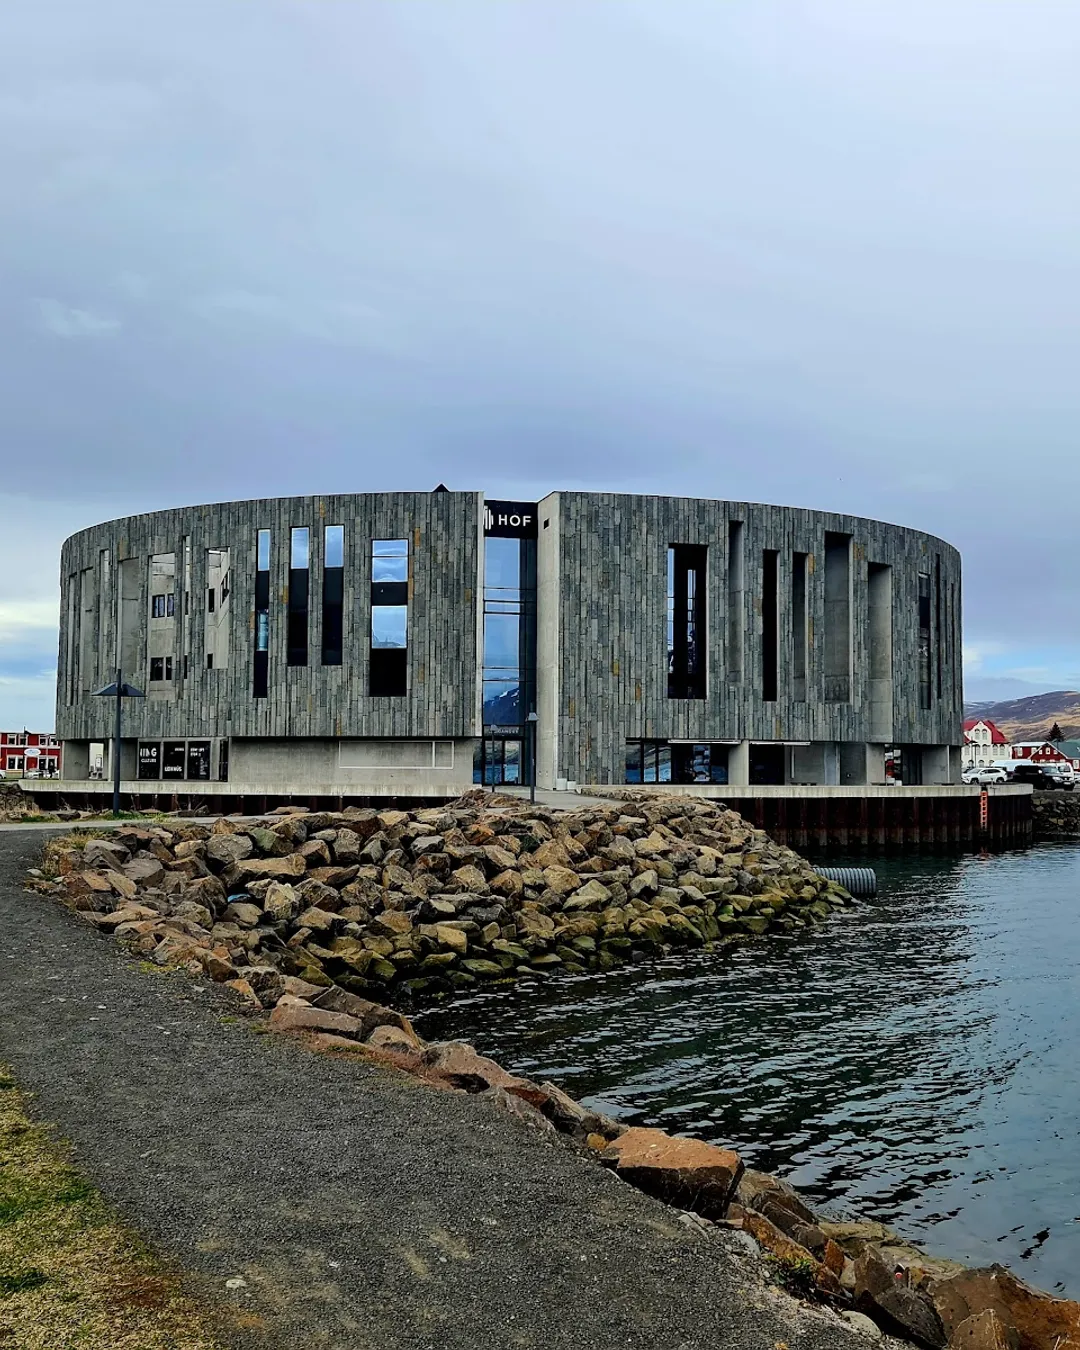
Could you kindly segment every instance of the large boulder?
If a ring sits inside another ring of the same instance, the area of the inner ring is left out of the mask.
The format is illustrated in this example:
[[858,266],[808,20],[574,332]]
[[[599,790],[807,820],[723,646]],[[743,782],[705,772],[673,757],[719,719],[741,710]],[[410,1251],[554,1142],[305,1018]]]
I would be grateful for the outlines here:
[[153,887],[159,885],[165,874],[164,866],[157,858],[146,854],[140,854],[126,862],[123,866],[123,874],[139,887]]
[[671,1136],[658,1129],[636,1127],[628,1130],[604,1149],[602,1160],[615,1168],[617,1175],[656,1198],[713,1219],[723,1218],[744,1167],[737,1153],[697,1140]]
[[129,860],[130,852],[120,841],[110,838],[95,839],[90,840],[83,849],[83,857],[87,866],[104,865],[111,868],[121,866]]
[[973,1316],[990,1311],[996,1314],[1005,1327],[1016,1329],[1020,1350],[1075,1350],[1080,1347],[1080,1303],[1056,1298],[1028,1286],[1005,1268],[996,1264],[986,1268],[967,1270],[948,1279],[935,1282],[930,1289],[933,1304],[947,1333],[954,1341],[958,1329]]
[[295,853],[282,857],[253,859],[238,863],[229,868],[226,873],[227,883],[231,886],[240,886],[249,881],[266,878],[288,880],[304,877],[306,870],[306,862],[302,855]]
[[303,1004],[286,995],[275,1007],[269,1019],[270,1026],[274,1031],[289,1032],[329,1032],[355,1040],[360,1038],[361,1022],[350,1015]]
[[510,1090],[524,1084],[525,1080],[510,1074],[494,1061],[478,1054],[472,1046],[462,1042],[446,1042],[431,1044],[424,1053],[423,1062],[428,1072],[453,1086],[472,1092],[479,1092],[492,1087],[499,1087]]

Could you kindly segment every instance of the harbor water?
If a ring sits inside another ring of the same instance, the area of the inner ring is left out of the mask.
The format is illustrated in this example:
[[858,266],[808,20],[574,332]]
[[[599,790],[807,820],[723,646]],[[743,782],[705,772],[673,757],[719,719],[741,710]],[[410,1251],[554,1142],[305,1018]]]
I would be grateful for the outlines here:
[[738,1147],[747,1164],[782,1174],[833,1216],[878,1218],[934,1253],[976,1264],[1001,1261],[1038,1286],[1080,1297],[1080,844],[1054,844],[1010,854],[879,860],[877,897],[805,934],[769,937],[710,953],[684,954],[606,974],[531,981],[488,990],[425,1014],[417,1023],[426,1038],[465,1038],[515,1072],[553,1080],[583,1102],[633,1124],[648,1124]]

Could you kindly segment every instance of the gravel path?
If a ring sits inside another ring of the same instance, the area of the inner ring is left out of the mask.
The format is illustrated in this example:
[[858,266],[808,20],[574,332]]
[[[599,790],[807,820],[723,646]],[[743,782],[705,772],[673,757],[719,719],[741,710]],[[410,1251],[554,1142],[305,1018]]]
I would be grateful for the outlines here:
[[[36,1109],[74,1142],[80,1163],[127,1218],[191,1272],[195,1289],[243,1306],[251,1329],[229,1335],[238,1345],[311,1350],[453,1350],[457,1347],[541,1347],[545,1350],[776,1350],[838,1350],[869,1345],[830,1313],[806,1310],[766,1287],[738,1234],[699,1233],[592,1162],[473,1098],[436,1090],[389,1072],[312,1054],[224,1015],[221,991],[176,974],[148,973],[54,902],[22,891],[20,878],[40,853],[42,834],[4,832],[0,847],[0,1056],[37,1097]],[[241,1275],[247,1287],[227,1292],[225,1281]]]

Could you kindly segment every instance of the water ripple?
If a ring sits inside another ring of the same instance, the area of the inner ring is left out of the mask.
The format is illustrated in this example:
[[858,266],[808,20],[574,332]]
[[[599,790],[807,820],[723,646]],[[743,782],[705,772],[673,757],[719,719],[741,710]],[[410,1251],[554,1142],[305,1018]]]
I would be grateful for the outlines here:
[[1071,1054],[1080,1012],[1080,846],[1047,846],[1024,853],[954,859],[907,859],[881,863],[879,900],[808,933],[621,970],[485,992],[420,1018],[424,1035],[464,1037],[520,1073],[555,1079],[579,1099],[633,1123],[648,1123],[738,1146],[750,1164],[781,1172],[831,1212],[880,1218],[931,1249],[969,1261],[1022,1263],[1026,1278],[1080,1295],[1080,1193],[1071,1159],[1080,1131],[1080,1090]]

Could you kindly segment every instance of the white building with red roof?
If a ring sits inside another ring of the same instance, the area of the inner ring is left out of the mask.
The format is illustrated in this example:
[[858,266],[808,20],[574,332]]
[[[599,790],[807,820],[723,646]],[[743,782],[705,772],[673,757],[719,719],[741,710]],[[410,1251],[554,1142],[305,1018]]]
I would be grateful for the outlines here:
[[966,719],[963,724],[964,742],[962,763],[965,768],[975,766],[986,766],[1012,757],[1012,749],[1005,736],[993,721],[981,719]]

